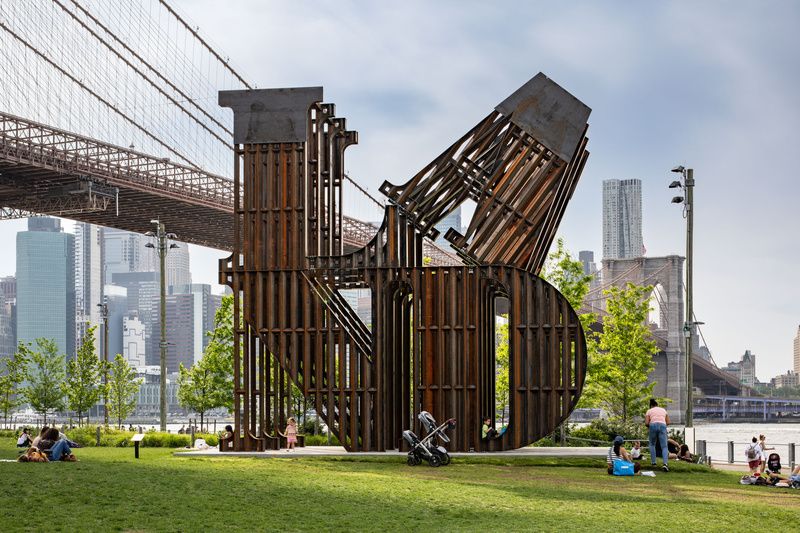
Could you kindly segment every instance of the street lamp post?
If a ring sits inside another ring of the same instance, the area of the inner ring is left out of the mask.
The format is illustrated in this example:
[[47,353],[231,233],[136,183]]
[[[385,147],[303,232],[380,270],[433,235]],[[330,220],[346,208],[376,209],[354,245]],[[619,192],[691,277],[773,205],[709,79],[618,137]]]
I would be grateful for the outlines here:
[[104,337],[103,342],[103,357],[104,363],[103,372],[104,390],[103,394],[104,406],[104,425],[108,426],[109,421],[108,402],[108,367],[109,363],[108,350],[109,329],[108,316],[108,306],[106,302],[97,305],[100,309],[104,327],[103,332]]
[[692,363],[693,331],[698,322],[694,322],[693,309],[693,190],[695,184],[692,169],[687,169],[682,166],[672,168],[672,172],[680,173],[683,177],[683,183],[674,180],[668,187],[672,188],[681,187],[685,193],[685,197],[677,196],[672,198],[672,203],[683,203],[685,208],[686,226],[686,316],[683,330],[686,344],[686,357],[687,401],[685,419],[685,427],[693,428],[693,372]]
[[160,380],[160,431],[166,431],[167,417],[167,398],[166,375],[167,371],[166,356],[167,341],[166,340],[166,269],[165,262],[167,253],[171,249],[178,248],[178,245],[173,243],[168,245],[168,239],[174,239],[177,237],[172,233],[166,233],[165,225],[158,220],[151,220],[151,223],[155,224],[157,229],[156,233],[148,232],[145,235],[156,238],[157,244],[147,242],[146,247],[156,249],[160,262]]

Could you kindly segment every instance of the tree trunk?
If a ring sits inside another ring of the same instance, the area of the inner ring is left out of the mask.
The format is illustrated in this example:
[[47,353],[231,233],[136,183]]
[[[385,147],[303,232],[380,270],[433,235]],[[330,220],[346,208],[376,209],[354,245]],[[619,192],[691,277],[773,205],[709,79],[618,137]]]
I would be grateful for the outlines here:
[[202,411],[198,414],[200,414],[200,431],[202,434],[203,430],[204,416],[204,411]]

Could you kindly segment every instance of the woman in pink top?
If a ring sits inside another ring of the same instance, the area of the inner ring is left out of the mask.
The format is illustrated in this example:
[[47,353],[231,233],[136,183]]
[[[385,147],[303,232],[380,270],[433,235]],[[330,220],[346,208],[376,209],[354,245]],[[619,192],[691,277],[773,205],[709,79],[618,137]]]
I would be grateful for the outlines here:
[[668,463],[667,428],[669,422],[669,417],[665,409],[659,407],[657,401],[651,398],[650,401],[650,409],[646,412],[645,419],[645,423],[649,430],[649,448],[652,466],[656,467],[656,442],[658,442],[662,451],[663,469],[665,472],[669,472]]

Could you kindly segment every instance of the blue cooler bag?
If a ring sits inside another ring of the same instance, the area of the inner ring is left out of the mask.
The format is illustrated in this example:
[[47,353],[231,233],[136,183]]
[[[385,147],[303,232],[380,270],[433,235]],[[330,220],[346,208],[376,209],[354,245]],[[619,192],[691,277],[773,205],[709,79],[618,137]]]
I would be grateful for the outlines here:
[[614,460],[613,463],[613,475],[618,476],[634,476],[634,464],[623,460]]

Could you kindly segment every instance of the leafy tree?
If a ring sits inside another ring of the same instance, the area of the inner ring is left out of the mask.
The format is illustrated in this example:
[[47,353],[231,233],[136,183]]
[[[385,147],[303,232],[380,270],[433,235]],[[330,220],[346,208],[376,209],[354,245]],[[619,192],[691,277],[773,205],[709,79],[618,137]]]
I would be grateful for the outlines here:
[[187,369],[181,362],[179,371],[178,384],[178,400],[181,405],[196,412],[200,415],[200,427],[204,428],[204,413],[211,409],[217,407],[216,403],[219,396],[214,389],[214,371],[205,356],[200,361]]
[[203,356],[203,360],[208,360],[206,368],[214,373],[213,386],[214,404],[212,408],[223,407],[229,411],[233,410],[234,397],[233,366],[234,333],[233,328],[233,295],[227,295],[222,298],[220,306],[215,313],[214,330],[208,333],[210,339]]
[[[573,259],[569,251],[565,249],[563,239],[559,238],[556,244],[556,250],[550,253],[544,268],[544,273],[542,277],[558,289],[565,297],[576,312],[580,309],[585,298],[588,293],[592,276],[584,273],[582,261]],[[587,319],[595,320],[592,314],[587,314]]]
[[24,402],[22,385],[26,378],[27,374],[27,368],[30,358],[30,352],[29,345],[23,343],[19,343],[17,350],[13,357],[4,358],[4,363],[2,372],[0,375],[0,410],[2,410],[5,424],[7,424],[10,413]]
[[96,325],[89,328],[83,337],[75,358],[67,362],[67,378],[63,385],[63,390],[66,396],[68,407],[77,413],[79,426],[82,422],[83,414],[86,413],[88,422],[88,411],[97,403],[101,396],[105,395],[105,387],[102,382],[103,373],[105,365],[99,358],[95,350],[95,335]]
[[121,354],[117,354],[109,367],[108,389],[107,393],[108,397],[108,404],[109,416],[116,419],[118,423],[118,427],[122,428],[122,424],[123,420],[132,414],[136,406],[137,396],[140,386],[141,380],[137,379],[135,369],[131,367]]
[[221,304],[215,314],[215,329],[208,333],[210,339],[201,360],[188,369],[181,364],[178,381],[178,399],[181,405],[200,414],[202,428],[205,412],[220,407],[233,410],[233,350],[234,342],[233,319],[233,295],[227,295],[222,298]]
[[[509,342],[508,321],[496,321],[496,326],[495,365],[496,369],[495,392],[495,409],[501,413],[501,425],[505,424],[505,412],[509,404]],[[502,317],[507,319],[507,314]]]
[[655,383],[647,384],[648,377],[656,365],[652,357],[657,351],[656,343],[652,339],[651,330],[645,325],[650,309],[649,296],[652,290],[651,286],[642,287],[628,283],[624,288],[612,287],[604,292],[609,296],[606,303],[608,315],[604,318],[604,330],[599,336],[599,351],[595,363],[593,382],[598,399],[607,412],[625,424],[633,416],[643,414],[647,406],[647,400],[651,397]]
[[43,414],[45,424],[48,411],[64,410],[64,397],[62,385],[66,378],[65,367],[65,356],[58,353],[58,346],[53,339],[37,338],[35,342],[38,349],[30,351],[30,358],[28,372],[28,385],[25,389],[24,396],[35,412]]

